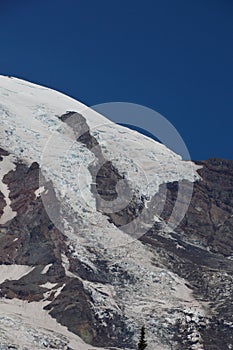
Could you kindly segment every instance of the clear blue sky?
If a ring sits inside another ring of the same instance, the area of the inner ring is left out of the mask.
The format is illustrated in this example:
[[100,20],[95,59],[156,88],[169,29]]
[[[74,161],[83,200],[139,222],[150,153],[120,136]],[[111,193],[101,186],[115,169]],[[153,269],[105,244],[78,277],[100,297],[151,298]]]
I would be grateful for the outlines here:
[[189,149],[192,159],[204,159],[215,156],[233,159],[232,135],[233,131],[233,0],[148,0],[143,1],[119,0],[48,0],[0,0],[0,74],[17,76],[34,82],[54,88],[72,96],[90,106],[99,103],[115,101],[133,102],[153,108],[169,119],[180,133]]

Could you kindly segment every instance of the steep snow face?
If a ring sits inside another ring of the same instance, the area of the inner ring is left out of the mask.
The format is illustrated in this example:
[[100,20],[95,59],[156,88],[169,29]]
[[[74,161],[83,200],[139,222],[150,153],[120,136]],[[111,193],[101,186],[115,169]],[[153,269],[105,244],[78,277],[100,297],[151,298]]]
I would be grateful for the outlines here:
[[78,111],[84,108],[84,105],[72,99],[52,90],[45,88],[17,79],[0,76],[0,93],[1,99],[0,103],[1,123],[1,143],[12,152],[20,158],[30,163],[33,161],[39,161],[43,149],[52,131],[59,129],[59,121],[57,117],[63,113],[68,109],[74,109]]
[[[141,323],[148,324],[148,343],[151,350],[156,343],[156,349],[165,349],[158,339],[158,326],[153,315],[166,316],[167,304],[170,309],[181,308],[188,292],[184,281],[171,273],[167,274],[153,264],[156,255],[139,241],[135,241],[107,220],[106,216],[96,210],[96,203],[91,190],[93,180],[88,167],[96,161],[96,155],[77,141],[72,129],[57,118],[68,111],[76,111],[85,117],[91,133],[98,142],[105,158],[111,161],[121,174],[125,176],[139,198],[143,195],[149,200],[158,190],[161,184],[185,179],[192,182],[198,179],[197,168],[192,162],[182,161],[181,157],[160,144],[136,132],[115,124],[78,102],[55,91],[14,78],[0,77],[0,142],[3,148],[29,164],[36,161],[41,165],[43,174],[47,180],[51,180],[60,203],[63,214],[64,233],[68,238],[73,255],[94,269],[97,260],[101,257],[107,262],[110,271],[115,277],[115,283],[112,287],[83,281],[85,287],[93,296],[93,310],[102,322],[106,322],[103,310],[108,308],[114,311],[121,309],[128,321],[128,326],[139,331]],[[42,183],[35,195],[43,196],[47,189]],[[133,281],[123,280],[118,270],[132,277]],[[189,306],[195,313],[197,308],[196,300],[191,300]],[[69,264],[63,258],[67,273],[69,277]],[[90,252],[89,246],[94,247],[95,254]],[[104,290],[106,298],[101,298]],[[200,312],[204,312],[200,305]]]

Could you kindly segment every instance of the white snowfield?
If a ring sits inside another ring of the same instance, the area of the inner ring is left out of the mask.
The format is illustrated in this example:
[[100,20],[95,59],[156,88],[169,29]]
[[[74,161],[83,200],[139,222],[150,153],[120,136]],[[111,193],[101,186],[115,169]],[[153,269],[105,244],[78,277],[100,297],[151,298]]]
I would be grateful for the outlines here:
[[[115,124],[77,101],[58,92],[19,79],[0,76],[0,146],[29,165],[36,160],[41,165],[43,174],[47,180],[52,180],[56,194],[61,203],[64,215],[63,222],[72,253],[92,269],[96,269],[95,262],[97,258],[105,260],[115,277],[115,283],[111,286],[96,284],[89,281],[83,281],[85,288],[91,293],[93,300],[93,309],[103,327],[108,320],[105,310],[110,309],[114,312],[124,313],[128,320],[128,328],[138,334],[142,324],[147,325],[148,348],[154,350],[170,350],[159,340],[158,331],[162,317],[165,327],[174,322],[176,318],[167,312],[172,309],[189,310],[198,316],[206,313],[206,306],[197,302],[185,284],[186,281],[154,264],[157,259],[156,252],[145,246],[139,241],[133,239],[108,221],[107,217],[96,211],[95,200],[91,191],[92,177],[88,170],[88,165],[95,161],[95,155],[79,143],[75,142],[75,136],[70,128],[57,117],[69,111],[80,112],[86,118],[91,133],[98,141],[106,158],[110,160],[132,185],[139,197],[143,195],[149,200],[158,190],[160,184],[185,179],[193,182],[200,178],[196,171],[198,167],[192,162],[183,161],[181,157],[159,143],[136,132]],[[34,329],[41,326],[34,320],[29,306],[14,300],[4,302],[3,312],[12,316],[14,303],[19,315]],[[80,343],[74,349],[85,350],[98,348]],[[42,183],[34,195],[43,197],[44,191]],[[133,283],[122,277],[121,271],[125,271],[129,276],[133,277]],[[64,257],[63,261],[68,276],[71,276],[68,263]],[[38,307],[42,313],[40,304],[34,304],[30,307]],[[15,330],[20,326],[16,318]],[[46,320],[48,316],[43,310],[43,316]],[[55,322],[50,319],[50,323],[55,327]],[[5,188],[5,199],[9,197]],[[199,350],[202,349],[200,338]],[[91,245],[95,250],[88,249]],[[11,204],[7,201],[8,209]],[[60,327],[58,332],[62,333]]]

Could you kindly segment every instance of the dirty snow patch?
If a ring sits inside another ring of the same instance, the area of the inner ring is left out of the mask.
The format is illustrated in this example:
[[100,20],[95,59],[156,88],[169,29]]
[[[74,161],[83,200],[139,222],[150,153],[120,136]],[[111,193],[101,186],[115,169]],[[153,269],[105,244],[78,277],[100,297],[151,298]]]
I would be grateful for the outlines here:
[[51,263],[47,265],[46,265],[42,271],[41,274],[46,274],[51,266],[54,264]]
[[8,156],[3,156],[2,155],[3,159],[0,163],[0,190],[3,194],[6,202],[6,206],[4,207],[2,216],[0,218],[0,224],[4,224],[9,221],[13,219],[17,214],[17,212],[12,210],[11,205],[11,201],[9,197],[10,193],[8,186],[8,185],[3,182],[3,177],[11,171],[14,171],[16,166],[15,166],[14,162],[15,158],[11,155]]

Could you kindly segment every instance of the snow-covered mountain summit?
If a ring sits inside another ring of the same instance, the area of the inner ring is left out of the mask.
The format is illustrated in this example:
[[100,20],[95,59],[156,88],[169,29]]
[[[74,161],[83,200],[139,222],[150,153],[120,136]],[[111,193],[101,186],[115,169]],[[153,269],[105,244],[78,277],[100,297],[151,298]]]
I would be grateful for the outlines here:
[[[211,335],[214,331],[227,347],[230,342],[231,318],[225,310],[222,324],[216,324],[215,315],[221,311],[219,303],[224,294],[226,309],[230,301],[230,289],[233,267],[231,258],[232,238],[228,233],[232,226],[232,201],[230,186],[232,182],[231,163],[214,160],[197,164],[186,161],[163,145],[141,134],[118,125],[82,104],[56,91],[14,78],[0,76],[0,173],[1,177],[0,214],[0,273],[4,274],[0,286],[2,307],[0,345],[4,349],[14,341],[8,326],[10,321],[14,333],[19,337],[13,345],[16,349],[37,348],[80,349],[93,348],[83,342],[107,349],[111,347],[135,349],[141,325],[146,324],[148,347],[154,350],[178,349],[205,349],[211,346]],[[42,327],[40,317],[44,318],[47,323],[51,315],[55,320],[49,329]],[[28,328],[29,339],[18,340]],[[219,272],[219,265],[225,272],[224,282]],[[11,310],[14,302],[17,307],[19,316]],[[217,299],[213,313],[209,304]],[[217,293],[212,284],[213,279],[218,287]],[[31,315],[35,309],[35,320]],[[208,286],[209,296],[204,287]]]
[[[149,187],[146,191],[154,193],[158,188],[161,183],[183,179],[194,181],[199,177],[195,171],[199,167],[190,162],[182,161],[180,156],[171,151],[161,144],[137,132],[115,124],[106,118],[77,101],[56,91],[27,82],[19,79],[0,76],[1,108],[1,126],[4,132],[1,136],[1,142],[4,142],[7,148],[21,158],[28,162],[32,160],[39,160],[49,139],[53,133],[59,133],[59,139],[61,142],[61,133],[63,137],[67,136],[72,138],[71,131],[66,129],[64,124],[57,118],[68,111],[74,111],[83,115],[86,119],[87,125],[98,141],[101,147],[105,149],[105,157],[114,162],[123,171],[127,173],[138,171],[137,164],[140,159],[140,164],[144,165],[143,169],[146,174]],[[145,185],[140,182],[140,176],[137,180],[138,187],[142,187],[141,191],[145,190]],[[156,178],[155,174],[159,175],[159,179]]]
[[[0,110],[1,116],[1,143],[5,149],[28,164],[34,161],[39,163],[47,180],[51,180],[59,199],[65,199],[75,210],[83,213],[83,208],[88,207],[96,215],[96,199],[91,189],[97,175],[104,163],[110,161],[124,181],[118,183],[122,188],[125,198],[121,201],[118,197],[118,203],[105,201],[101,204],[107,211],[114,212],[127,206],[134,195],[139,200],[142,196],[149,202],[162,184],[177,181],[188,180],[190,183],[200,178],[196,171],[199,167],[192,162],[182,161],[181,157],[168,149],[163,145],[143,135],[115,124],[101,115],[80,103],[58,92],[14,78],[0,77],[1,106]],[[96,141],[91,148],[76,140],[82,138],[87,131]],[[82,116],[85,126],[83,130],[75,131],[75,122]],[[95,176],[88,168],[93,163],[98,163]],[[69,120],[64,123],[60,117],[70,111]],[[96,147],[100,147],[101,159],[96,155]],[[128,187],[128,196],[126,196],[126,187]],[[132,232],[132,227],[128,227],[128,231]],[[73,111],[78,114],[72,117]],[[92,217],[94,221],[100,219]]]

